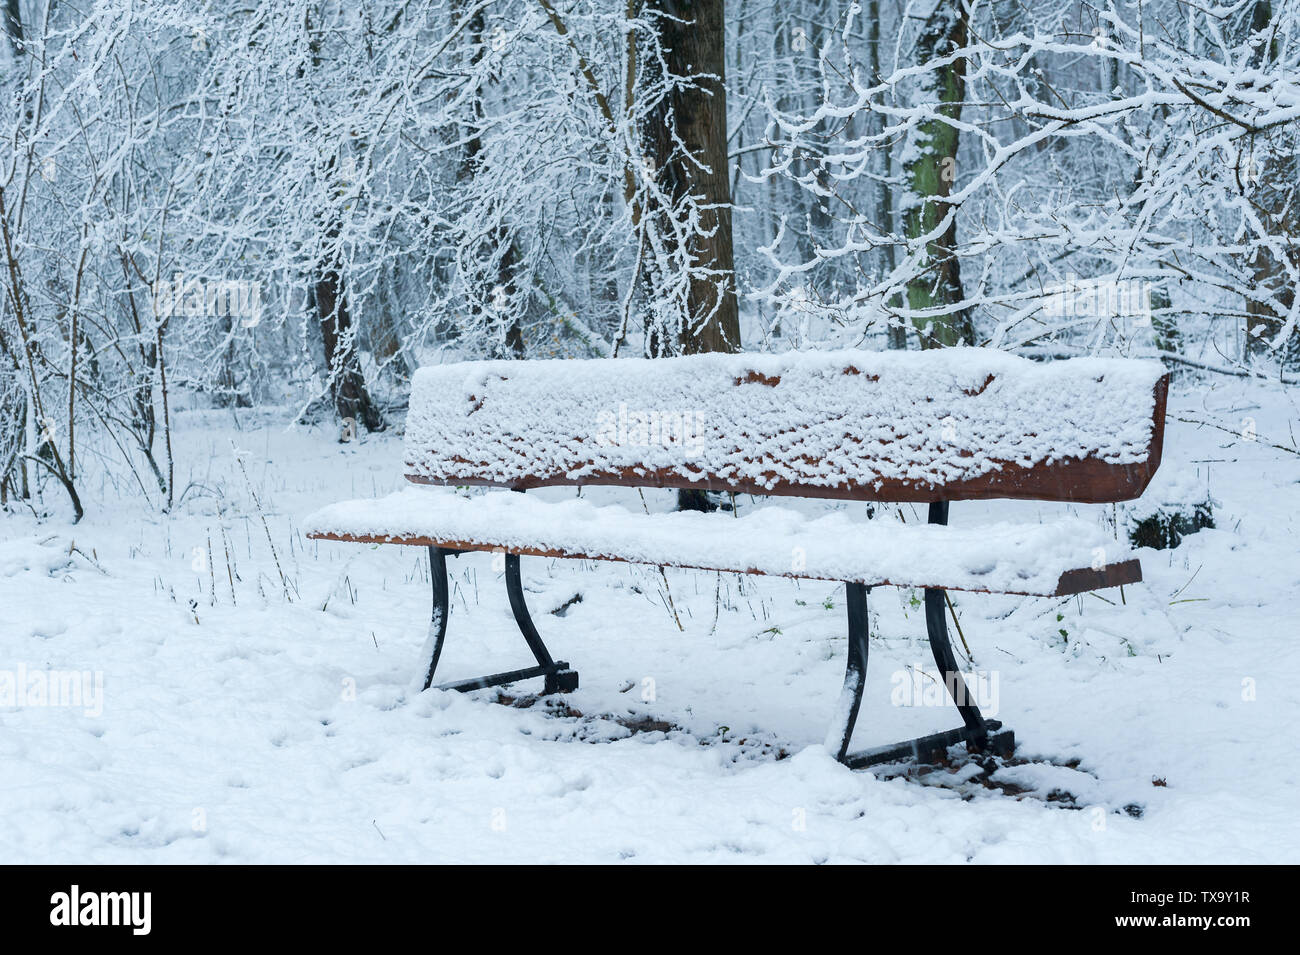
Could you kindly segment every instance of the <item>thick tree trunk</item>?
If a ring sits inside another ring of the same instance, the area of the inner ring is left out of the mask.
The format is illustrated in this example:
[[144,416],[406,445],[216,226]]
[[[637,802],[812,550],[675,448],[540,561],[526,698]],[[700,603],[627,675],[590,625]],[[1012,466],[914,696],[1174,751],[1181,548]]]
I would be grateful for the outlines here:
[[[955,179],[959,132],[946,122],[938,119],[921,123],[907,145],[903,169],[908,191],[902,207],[905,234],[910,241],[934,232],[950,209],[946,201]],[[913,311],[954,305],[963,299],[959,260],[956,256],[956,219],[955,215],[941,234],[925,242],[925,269],[909,282],[907,290],[908,306]],[[916,43],[916,63],[921,64],[942,57],[966,42],[968,24],[961,0],[935,0],[934,10],[924,22]],[[937,104],[940,114],[954,120],[960,117],[965,90],[965,62],[960,59],[926,75],[920,96]],[[967,310],[913,318],[923,348],[950,346],[963,342],[974,345],[973,323]]]
[[[660,42],[668,71],[677,76],[702,76],[693,87],[677,91],[668,97],[648,122],[643,133],[657,179],[674,202],[692,195],[703,208],[699,234],[693,237],[692,260],[702,272],[690,281],[687,322],[676,343],[659,342],[654,348],[661,353],[733,352],[740,349],[740,331],[735,284],[731,202],[727,148],[727,115],[725,85],[725,37],[724,0],[647,0],[646,10],[665,14],[657,18]],[[674,139],[673,132],[690,155],[683,155]]]

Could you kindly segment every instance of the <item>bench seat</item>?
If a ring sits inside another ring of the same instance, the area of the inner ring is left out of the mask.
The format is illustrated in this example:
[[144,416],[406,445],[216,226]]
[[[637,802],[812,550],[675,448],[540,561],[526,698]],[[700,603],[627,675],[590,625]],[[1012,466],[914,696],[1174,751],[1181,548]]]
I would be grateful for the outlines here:
[[305,520],[305,533],[314,539],[430,546],[459,551],[500,550],[519,555],[609,560],[707,570],[829,580],[865,584],[1046,596],[1060,596],[1141,581],[1139,562],[1096,525],[1072,518],[1045,523],[1003,523],[969,526],[901,523],[889,516],[869,521],[839,511],[813,518],[781,506],[762,506],[738,517],[687,512],[645,514],[576,498],[555,502],[508,491],[492,491],[467,497],[446,488],[411,487],[383,498],[343,501],[314,512]]

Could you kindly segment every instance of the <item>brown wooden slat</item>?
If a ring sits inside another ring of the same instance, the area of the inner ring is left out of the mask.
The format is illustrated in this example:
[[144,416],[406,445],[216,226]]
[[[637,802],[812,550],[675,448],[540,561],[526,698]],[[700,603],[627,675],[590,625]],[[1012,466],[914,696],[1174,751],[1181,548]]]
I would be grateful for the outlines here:
[[971,479],[940,485],[884,479],[877,484],[847,484],[831,487],[790,482],[770,474],[771,487],[764,481],[738,481],[708,472],[691,480],[669,469],[655,471],[632,468],[571,478],[565,474],[538,475],[508,484],[483,479],[473,462],[464,461],[465,472],[444,475],[436,479],[412,473],[405,474],[408,481],[419,484],[462,486],[503,486],[520,490],[558,486],[616,486],[727,491],[744,494],[911,503],[924,503],[936,500],[1020,499],[1082,503],[1110,503],[1135,499],[1145,490],[1158,468],[1162,454],[1169,375],[1159,379],[1154,390],[1152,438],[1146,460],[1135,464],[1113,464],[1097,459],[1066,459],[1029,468],[1005,463],[1000,469]]
[[1139,559],[1131,559],[1106,565],[1100,569],[1086,568],[1068,570],[1061,575],[1055,596],[1066,596],[1116,586],[1141,582],[1142,574]]
[[[1136,558],[1103,566],[1099,571],[1090,567],[1068,570],[1061,575],[1057,590],[1051,596],[1066,596],[1109,587],[1140,582],[1142,578],[1140,563]],[[310,539],[356,543],[394,544],[427,547],[432,546],[463,551],[491,552],[503,549],[491,544],[417,537],[397,537],[382,535],[351,536],[328,533],[310,533]],[[508,553],[540,557],[631,562],[617,556],[593,555],[540,547],[511,547]],[[763,571],[752,569],[738,571],[734,568],[707,567],[691,564],[673,564],[669,566],[716,572],[770,575]],[[978,589],[966,592],[1017,594],[1027,596],[1039,596],[1019,591]],[[825,579],[795,572],[785,572],[775,576],[804,579]],[[895,586],[891,581],[863,581],[873,586]],[[944,587],[943,582],[935,581],[931,586]]]

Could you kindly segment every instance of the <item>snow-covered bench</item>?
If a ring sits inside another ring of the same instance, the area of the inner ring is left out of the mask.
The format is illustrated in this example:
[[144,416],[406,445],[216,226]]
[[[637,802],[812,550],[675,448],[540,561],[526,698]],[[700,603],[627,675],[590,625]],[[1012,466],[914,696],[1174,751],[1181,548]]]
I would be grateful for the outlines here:
[[[519,572],[519,555],[607,560],[846,582],[849,632],[847,670],[838,713],[827,741],[840,760],[854,766],[934,752],[958,742],[1009,752],[1014,737],[996,721],[983,719],[960,675],[945,623],[945,589],[1055,596],[1138,582],[1141,567],[1095,524],[1080,519],[948,528],[948,501],[1007,498],[1096,503],[1136,498],[1150,481],[1160,461],[1167,379],[1158,363],[1083,358],[1043,364],[988,350],[954,349],[923,352],[834,352],[773,355],[704,355],[662,360],[475,362],[421,369],[415,377],[406,427],[406,478],[416,484],[498,487],[518,491],[539,487],[597,485],[699,489],[852,501],[922,502],[928,505],[928,524],[905,525],[884,514],[872,520],[840,510],[813,518],[770,502],[737,516],[688,512],[646,514],[575,498],[554,503],[504,491],[466,496],[456,491],[413,486],[383,499],[341,502],[306,519],[310,538],[428,547],[434,599],[425,687],[432,685],[449,617],[446,556],[474,550],[504,550],[508,598],[537,666],[446,684],[460,691],[542,676],[545,694],[576,689],[578,673],[552,658],[528,614]],[[848,750],[861,699],[868,652],[866,597],[881,584],[923,588],[932,653],[964,721],[961,729],[852,754]]]

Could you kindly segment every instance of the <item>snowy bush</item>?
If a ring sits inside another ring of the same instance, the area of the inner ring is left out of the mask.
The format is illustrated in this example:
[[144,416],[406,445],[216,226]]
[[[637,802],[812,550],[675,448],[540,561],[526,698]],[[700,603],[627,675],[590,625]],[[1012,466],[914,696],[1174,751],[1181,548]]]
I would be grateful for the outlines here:
[[1193,474],[1167,467],[1158,471],[1156,477],[1141,498],[1125,507],[1125,526],[1128,539],[1133,546],[1162,550],[1176,548],[1184,537],[1203,529],[1215,527],[1214,514],[1216,503],[1202,480]]

